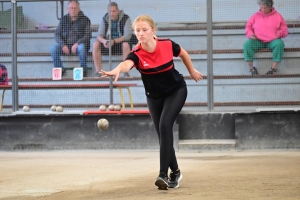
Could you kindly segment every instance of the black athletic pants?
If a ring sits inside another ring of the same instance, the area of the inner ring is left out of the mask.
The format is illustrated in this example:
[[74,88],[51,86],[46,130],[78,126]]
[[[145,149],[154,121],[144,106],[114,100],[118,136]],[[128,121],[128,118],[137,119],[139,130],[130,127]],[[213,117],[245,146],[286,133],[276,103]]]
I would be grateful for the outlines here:
[[158,134],[160,145],[160,170],[168,174],[169,167],[173,171],[177,170],[178,166],[174,148],[173,145],[173,125],[184,104],[186,100],[187,94],[187,88],[182,86],[179,90],[175,91],[169,95],[165,97],[157,99],[153,99],[147,98],[148,107],[156,130]]

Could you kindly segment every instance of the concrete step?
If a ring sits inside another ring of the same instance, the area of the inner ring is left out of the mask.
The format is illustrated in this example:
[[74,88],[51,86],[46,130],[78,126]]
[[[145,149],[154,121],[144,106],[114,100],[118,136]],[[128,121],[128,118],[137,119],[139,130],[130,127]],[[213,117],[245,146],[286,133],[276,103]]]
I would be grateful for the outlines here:
[[[164,1],[159,0],[149,1],[143,1],[139,2],[131,0],[122,0],[118,2],[119,8],[123,10],[133,19],[142,13],[146,13],[153,17],[153,18],[156,23],[171,22],[206,22],[207,16],[206,8],[207,0],[191,0],[182,2]],[[226,1],[219,1],[213,2],[213,10],[212,17],[214,21],[219,22],[245,21],[248,20],[251,15],[258,10],[257,4],[252,2],[239,5],[237,0],[228,0]],[[57,25],[58,21],[55,15],[57,8],[55,3],[50,1],[33,2],[29,1],[22,4],[27,23],[26,24],[29,28],[33,26],[34,27],[39,23],[43,23],[49,25]],[[95,1],[82,1],[80,6],[83,11],[90,19],[92,24],[99,24],[101,18],[106,11],[108,1]],[[286,19],[297,20],[299,13],[297,9],[299,6],[299,1],[295,0],[290,1],[280,1],[274,5]],[[51,15],[46,19],[42,18],[45,14],[45,10]],[[10,5],[10,1],[6,3]],[[67,13],[65,9],[63,13]],[[58,12],[60,12],[60,5],[59,8]]]
[[232,139],[212,139],[208,140],[199,139],[195,140],[179,140],[178,147],[180,152],[181,151],[210,151],[214,150],[216,151],[220,151],[225,150],[223,151],[235,150],[236,140]]
[[[300,80],[299,76],[294,78],[272,78],[272,80],[267,78],[257,79],[256,78],[250,79],[228,79],[214,80],[214,89],[213,93],[215,102],[231,103],[238,102],[277,102],[292,101],[292,102],[300,100]],[[187,81],[189,94],[194,94],[192,95],[188,95],[188,102],[207,102],[207,81],[205,80],[196,83],[192,80]]]
[[[183,48],[191,50],[207,49],[207,43],[206,30],[175,30],[173,31],[158,31],[156,36],[163,38],[169,38],[181,45]],[[50,48],[55,42],[54,37],[54,33],[44,32],[46,33],[38,32],[36,33],[22,33],[18,34],[17,45],[19,53],[32,52],[49,52]],[[244,29],[223,29],[219,30],[213,30],[213,49],[238,49],[243,48],[243,43],[247,40]],[[300,28],[291,28],[289,36],[283,39],[285,43],[285,47],[290,48],[297,48],[300,41]],[[12,45],[11,34],[9,33],[0,34],[1,43],[8,48],[1,48],[0,53],[7,53],[11,52]],[[91,42],[93,44],[96,39],[97,33],[93,31]],[[92,45],[91,46],[90,51],[92,51]]]
[[[22,56],[18,57],[18,74],[19,78],[48,78],[52,77],[53,62],[51,56],[36,56]],[[214,75],[249,75],[250,73],[246,62],[244,62],[243,53],[222,53],[213,55],[213,68]],[[285,52],[282,62],[278,65],[278,74],[300,74],[300,69],[298,66],[300,59],[299,52]],[[261,52],[256,54],[256,58],[254,61],[254,65],[258,70],[260,74],[265,74],[270,68],[272,64],[271,57],[271,52]],[[195,68],[205,75],[207,74],[207,63],[206,54],[191,54],[190,56],[193,62]],[[69,68],[74,67],[79,67],[79,60],[77,56],[73,56],[71,57],[62,57],[63,63],[64,66]],[[174,61],[176,69],[185,76],[189,75],[187,70],[179,58],[175,58]],[[0,57],[0,62],[6,66],[9,72],[11,71],[11,57],[5,56],[7,57]],[[103,56],[102,68],[105,70],[110,70],[109,61],[109,56]],[[112,56],[112,68],[116,67],[122,59],[121,56]],[[130,72],[132,77],[140,77],[140,73],[133,68]],[[93,68],[94,64],[90,55],[88,58],[88,66]],[[94,69],[90,71],[90,76],[94,76]],[[71,77],[71,72],[66,76]],[[8,76],[11,77],[10,72]]]

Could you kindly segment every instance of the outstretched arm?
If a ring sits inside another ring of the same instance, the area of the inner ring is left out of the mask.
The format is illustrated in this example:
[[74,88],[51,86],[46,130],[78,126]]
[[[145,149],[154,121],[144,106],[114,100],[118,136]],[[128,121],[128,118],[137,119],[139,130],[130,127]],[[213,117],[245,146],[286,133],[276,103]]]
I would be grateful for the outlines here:
[[117,67],[110,71],[108,71],[100,70],[102,71],[98,72],[104,76],[101,76],[101,78],[111,76],[115,76],[114,83],[116,83],[119,77],[119,74],[122,73],[128,72],[132,67],[134,64],[132,60],[126,60],[122,62],[117,66]]
[[181,51],[179,56],[189,72],[189,73],[192,79],[193,78],[197,83],[201,78],[202,80],[203,76],[200,72],[195,69],[190,58],[189,54],[182,48],[181,47]]

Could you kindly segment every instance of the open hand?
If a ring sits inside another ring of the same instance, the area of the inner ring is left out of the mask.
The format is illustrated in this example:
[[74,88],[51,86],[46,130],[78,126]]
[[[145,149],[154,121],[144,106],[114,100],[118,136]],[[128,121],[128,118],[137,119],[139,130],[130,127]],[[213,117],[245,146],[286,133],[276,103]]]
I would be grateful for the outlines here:
[[72,53],[75,54],[77,50],[78,46],[78,44],[76,42],[72,47]]
[[255,40],[258,39],[256,35],[252,34],[254,35],[251,35],[251,39]]
[[108,40],[103,44],[105,48],[110,48],[108,47],[113,46],[113,40]]
[[120,72],[119,72],[115,70],[110,71],[108,72],[103,70],[99,70],[101,71],[98,73],[103,75],[99,78],[111,77],[109,76],[115,76],[114,83],[116,83],[119,77]]
[[62,50],[64,53],[65,55],[66,53],[66,55],[70,53],[69,50],[70,49],[66,46],[64,46],[63,45]]
[[197,82],[202,79],[203,79],[203,75],[199,72],[200,71],[194,70],[194,72],[190,74],[191,79],[192,78]]

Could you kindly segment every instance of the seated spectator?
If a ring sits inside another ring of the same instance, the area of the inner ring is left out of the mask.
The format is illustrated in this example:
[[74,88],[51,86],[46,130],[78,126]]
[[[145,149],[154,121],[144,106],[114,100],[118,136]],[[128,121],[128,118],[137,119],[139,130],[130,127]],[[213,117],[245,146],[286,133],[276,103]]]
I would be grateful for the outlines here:
[[[108,13],[105,14],[100,23],[97,39],[93,45],[93,59],[96,71],[95,75],[100,77],[99,73],[101,69],[102,54],[107,55],[109,54],[109,47],[111,47],[111,55],[122,55],[123,61],[127,57],[133,45],[137,44],[138,41],[136,37],[132,32],[132,25],[130,17],[126,14],[125,14],[123,10],[119,10],[117,3],[111,2],[108,6]],[[124,77],[129,77],[129,73],[124,73]],[[111,21],[111,27],[109,27],[109,14]]]
[[0,85],[8,85],[8,75],[6,66],[2,64],[0,64]]
[[258,5],[260,6],[260,10],[250,17],[246,25],[246,35],[249,39],[244,43],[244,54],[245,60],[248,64],[250,71],[253,75],[257,75],[258,73],[257,69],[253,65],[254,56],[255,52],[262,48],[268,48],[272,50],[273,58],[273,64],[271,68],[266,74],[274,74],[277,70],[277,65],[281,62],[284,50],[284,43],[281,38],[285,38],[288,34],[288,30],[287,25],[284,19],[281,14],[277,12],[273,6],[273,0],[258,0]]
[[[55,68],[63,68],[62,62],[60,56],[63,55],[67,55],[78,54],[80,61],[80,67],[85,68],[87,67],[87,52],[89,51],[90,47],[91,32],[90,27],[90,21],[88,17],[84,15],[84,13],[80,10],[80,6],[78,0],[70,0],[68,4],[68,14],[62,17],[57,28],[55,32],[55,39],[57,43],[52,46],[50,50],[51,55],[53,59]],[[86,72],[84,69],[84,76]],[[63,70],[63,74],[66,72]]]

